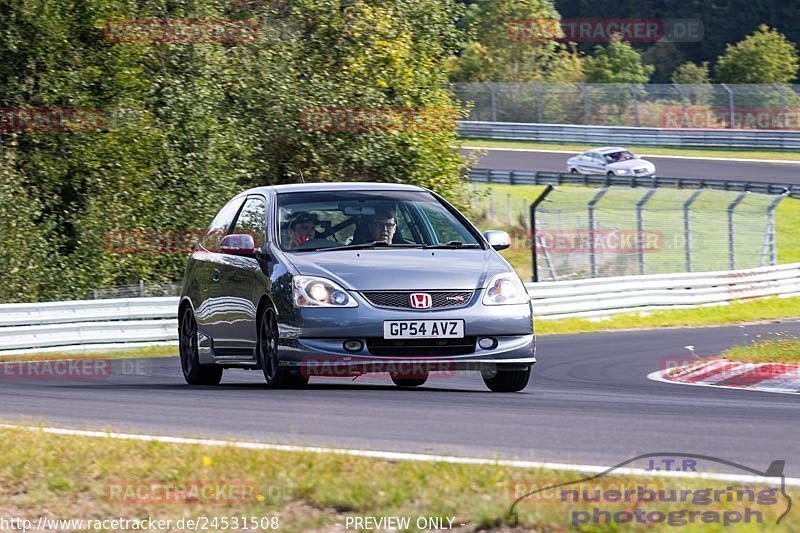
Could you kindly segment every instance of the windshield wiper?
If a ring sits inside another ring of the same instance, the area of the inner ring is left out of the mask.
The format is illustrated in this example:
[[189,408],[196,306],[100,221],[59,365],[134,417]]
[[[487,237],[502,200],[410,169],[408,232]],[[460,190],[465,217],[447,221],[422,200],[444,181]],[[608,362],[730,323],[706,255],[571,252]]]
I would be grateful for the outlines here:
[[390,244],[385,241],[374,241],[374,242],[359,244],[354,244],[336,247],[326,247],[298,250],[299,251],[330,251],[353,250],[365,249],[386,248],[421,248],[423,245],[413,244]]
[[429,245],[422,247],[425,249],[450,249],[473,248],[477,248],[480,246],[478,244],[470,243],[466,244],[460,241],[450,241],[447,243],[433,245]]

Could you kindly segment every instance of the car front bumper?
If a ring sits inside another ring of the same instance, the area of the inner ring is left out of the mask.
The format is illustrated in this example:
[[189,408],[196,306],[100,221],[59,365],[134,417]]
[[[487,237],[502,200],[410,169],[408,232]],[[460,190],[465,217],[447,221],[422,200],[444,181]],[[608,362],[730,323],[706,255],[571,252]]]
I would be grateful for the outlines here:
[[[446,370],[468,370],[484,368],[488,364],[506,363],[527,366],[535,363],[535,340],[531,304],[496,306],[483,306],[480,301],[482,291],[478,291],[472,304],[462,308],[422,311],[380,308],[373,306],[358,297],[359,306],[355,308],[312,308],[300,309],[291,316],[279,317],[279,352],[282,365],[308,368],[323,365],[365,368],[385,368],[387,364],[431,363],[431,370],[435,370],[435,364],[446,364]],[[454,340],[458,347],[441,346],[443,341],[395,341],[383,339],[383,323],[388,320],[432,320],[464,319],[464,339]],[[343,343],[349,339],[362,342],[362,349],[354,351],[345,350]],[[485,338],[494,339],[494,346],[482,349],[478,342]]]

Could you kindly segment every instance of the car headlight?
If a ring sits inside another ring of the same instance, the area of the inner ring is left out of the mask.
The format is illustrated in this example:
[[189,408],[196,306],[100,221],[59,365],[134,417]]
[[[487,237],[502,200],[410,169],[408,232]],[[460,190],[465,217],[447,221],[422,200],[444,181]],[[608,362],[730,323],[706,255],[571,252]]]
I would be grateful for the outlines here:
[[625,169],[619,169],[614,171],[616,175],[625,175],[628,171]]
[[334,282],[324,278],[308,276],[295,276],[293,279],[293,297],[294,305],[301,308],[318,307],[357,307],[358,303],[340,286]]
[[523,284],[519,278],[515,273],[505,273],[494,276],[490,281],[483,298],[483,305],[507,305],[528,303],[530,298]]

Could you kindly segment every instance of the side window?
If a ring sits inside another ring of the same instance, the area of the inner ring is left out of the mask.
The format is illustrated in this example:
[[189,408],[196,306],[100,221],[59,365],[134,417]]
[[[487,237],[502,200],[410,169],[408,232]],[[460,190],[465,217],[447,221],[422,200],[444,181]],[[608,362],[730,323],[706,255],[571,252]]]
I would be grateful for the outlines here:
[[202,247],[210,251],[218,251],[221,240],[227,233],[243,201],[241,198],[237,198],[225,205],[215,217],[202,237],[201,242]]
[[264,241],[267,221],[265,204],[261,197],[249,197],[246,201],[239,214],[233,229],[233,233],[246,233],[252,235],[257,249],[260,248]]

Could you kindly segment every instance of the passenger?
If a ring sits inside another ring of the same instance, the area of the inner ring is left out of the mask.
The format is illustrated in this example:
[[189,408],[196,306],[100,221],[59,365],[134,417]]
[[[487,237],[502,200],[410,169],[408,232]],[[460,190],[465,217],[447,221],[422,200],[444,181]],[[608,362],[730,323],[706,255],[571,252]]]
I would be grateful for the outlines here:
[[319,222],[316,216],[305,211],[300,211],[292,215],[288,223],[288,237],[289,239],[287,247],[290,249],[297,249],[312,239],[316,237],[316,227]]

